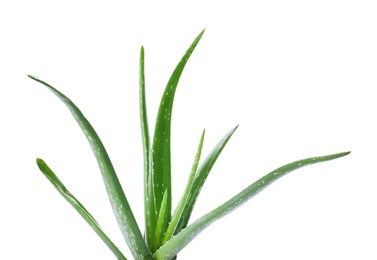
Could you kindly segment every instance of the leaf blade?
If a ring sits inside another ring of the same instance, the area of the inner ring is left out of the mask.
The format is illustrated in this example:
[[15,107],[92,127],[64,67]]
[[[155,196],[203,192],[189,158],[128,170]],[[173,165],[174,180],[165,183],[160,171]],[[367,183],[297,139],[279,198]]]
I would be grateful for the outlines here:
[[204,184],[213,166],[228,142],[236,130],[237,130],[238,126],[236,126],[229,131],[217,144],[203,162],[198,170],[193,183],[184,209],[181,217],[177,226],[175,234],[177,234],[181,230],[187,226],[189,220],[197,199]]
[[153,185],[151,149],[149,132],[146,103],[145,84],[144,54],[144,49],[145,48],[141,47],[140,54],[139,77],[140,75],[139,84],[140,108],[140,118],[142,137],[143,148],[144,168],[144,210],[145,226],[146,240],[149,248],[153,253],[155,249],[154,236],[156,228],[157,218],[156,214],[155,199]]
[[309,158],[293,162],[278,168],[258,180],[233,197],[223,204],[198,219],[180,232],[158,250],[157,250],[153,257],[157,260],[166,260],[170,259],[176,255],[203,230],[217,220],[231,212],[240,206],[278,179],[292,171],[311,164],[323,162],[339,158],[348,155],[350,152],[341,153],[324,156]]
[[90,145],[97,160],[105,185],[112,208],[122,234],[135,259],[153,259],[151,254],[144,240],[123,190],[116,174],[110,159],[102,142],[94,129],[79,109],[69,98],[47,83],[33,76],[27,75],[32,79],[44,85],[58,97],[68,108],[85,135]]
[[119,260],[127,260],[125,256],[122,253],[108,237],[103,231],[97,222],[94,218],[78,200],[71,194],[60,180],[45,162],[41,158],[37,158],[36,162],[40,170],[44,175],[52,184],[56,189],[66,200],[83,218],[91,227],[109,248]]
[[203,130],[197,150],[192,168],[189,177],[185,190],[179,203],[178,204],[177,208],[174,213],[170,223],[169,224],[166,232],[163,239],[162,245],[166,243],[173,235],[176,229],[180,219],[182,216],[183,211],[187,203],[187,200],[191,190],[194,179],[198,166],[201,155],[204,139],[205,134],[205,130]]
[[163,234],[163,227],[164,219],[166,215],[165,213],[167,202],[167,191],[165,191],[163,199],[161,205],[161,210],[160,210],[156,226],[155,237],[154,241],[156,247],[153,249],[157,250],[159,248],[157,248],[160,244],[161,239]]
[[154,192],[156,201],[156,207],[157,215],[160,210],[163,197],[165,190],[167,190],[168,197],[166,207],[166,217],[164,218],[163,229],[166,230],[169,221],[171,217],[171,205],[172,201],[171,194],[172,194],[171,187],[171,167],[170,144],[171,117],[174,98],[175,93],[180,77],[187,62],[192,53],[199,42],[204,32],[204,29],[194,40],[174,70],[168,82],[162,97],[157,115],[152,147],[153,173]]

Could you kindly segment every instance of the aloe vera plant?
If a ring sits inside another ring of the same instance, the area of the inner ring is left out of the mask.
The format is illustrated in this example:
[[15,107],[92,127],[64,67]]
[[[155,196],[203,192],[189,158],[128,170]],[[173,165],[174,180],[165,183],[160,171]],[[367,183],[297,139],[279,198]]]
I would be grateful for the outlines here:
[[[203,35],[204,29],[196,38],[190,46],[176,67],[168,82],[160,103],[153,138],[150,137],[147,118],[144,71],[144,50],[142,46],[140,54],[140,115],[143,151],[144,155],[144,193],[145,227],[143,233],[138,225],[105,148],[95,130],[79,109],[69,98],[47,83],[33,76],[28,77],[44,85],[56,95],[68,108],[81,128],[90,144],[98,163],[116,220],[134,259],[139,260],[149,259],[164,260],[175,259],[180,251],[201,232],[214,222],[237,208],[276,180],[290,172],[301,167],[342,157],[350,153],[345,152],[295,161],[276,169],[253,183],[221,205],[194,221],[190,223],[190,217],[200,192],[215,162],[237,127],[232,128],[218,143],[202,162],[199,167],[205,132],[202,133],[187,184],[182,196],[174,211],[172,209],[171,162],[170,140],[171,134],[171,117],[175,92],[182,72],[189,58]],[[118,249],[100,227],[94,218],[85,208],[67,189],[51,169],[43,160],[38,158],[37,165],[41,171],[59,192],[78,212],[99,236],[118,259],[126,259],[122,252]]]

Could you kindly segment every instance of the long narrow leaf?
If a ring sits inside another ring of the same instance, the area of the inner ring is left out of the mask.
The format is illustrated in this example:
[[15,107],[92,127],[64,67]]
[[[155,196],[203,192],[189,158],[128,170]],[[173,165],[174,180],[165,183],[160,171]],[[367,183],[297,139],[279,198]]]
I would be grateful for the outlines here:
[[310,158],[294,162],[281,167],[271,172],[252,184],[222,205],[201,217],[197,220],[188,226],[157,250],[153,257],[157,260],[168,260],[175,256],[180,251],[201,232],[212,223],[231,212],[240,206],[275,181],[288,173],[301,167],[342,157],[349,154],[350,152],[341,153],[318,157]]
[[114,254],[118,260],[127,260],[120,250],[119,250],[103,231],[99,225],[93,217],[79,201],[68,191],[64,185],[55,174],[49,167],[42,159],[37,158],[36,162],[40,170],[45,176],[52,184],[57,190],[75,209],[84,219],[92,228]]
[[204,129],[199,143],[197,150],[194,161],[185,190],[179,203],[178,204],[177,208],[174,213],[168,227],[163,240],[162,244],[164,244],[171,238],[175,231],[184,209],[187,202],[188,197],[190,193],[194,179],[198,166],[202,150],[205,133]]
[[237,125],[227,133],[218,143],[213,149],[210,154],[209,154],[201,165],[197,172],[191,189],[183,212],[179,222],[175,231],[175,235],[181,230],[186,227],[190,218],[193,209],[200,192],[213,166],[227,143],[235,131],[238,127]]
[[152,173],[152,169],[151,162],[152,164],[150,141],[148,124],[146,103],[145,86],[144,59],[144,49],[142,46],[140,53],[140,64],[139,73],[140,77],[139,81],[140,101],[140,116],[142,135],[143,148],[144,164],[144,203],[145,225],[145,233],[146,239],[148,246],[153,253],[158,245],[154,246],[154,236],[156,227],[156,223],[157,215],[156,217],[155,199],[153,185]]
[[70,99],[47,83],[33,76],[28,75],[30,78],[44,85],[50,89],[69,109],[82,130],[87,138],[87,139],[90,144],[99,165],[112,208],[120,229],[135,259],[140,260],[153,259],[151,254],[144,240],[123,190],[107,153],[100,139],[92,126],[79,109]]
[[166,229],[171,217],[171,171],[171,158],[170,153],[171,121],[173,102],[176,89],[178,83],[183,70],[188,60],[203,34],[204,29],[197,37],[186,52],[176,67],[169,80],[161,100],[156,121],[152,148],[153,166],[153,174],[157,213],[158,211],[159,213],[165,189],[168,195],[166,209],[166,216],[164,219],[163,229]]

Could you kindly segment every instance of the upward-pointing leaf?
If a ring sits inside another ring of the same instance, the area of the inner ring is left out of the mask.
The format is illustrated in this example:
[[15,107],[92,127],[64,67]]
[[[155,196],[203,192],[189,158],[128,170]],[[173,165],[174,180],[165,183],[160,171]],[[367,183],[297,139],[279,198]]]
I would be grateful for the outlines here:
[[164,194],[158,218],[156,226],[155,239],[154,239],[157,245],[158,244],[159,246],[162,237],[163,231],[162,227],[165,214],[167,198],[167,190]]
[[142,46],[140,53],[139,83],[140,101],[140,116],[142,135],[143,150],[144,162],[144,203],[145,225],[145,232],[146,240],[149,248],[153,253],[159,245],[158,243],[155,243],[154,238],[156,227],[157,218],[156,213],[154,190],[153,188],[152,169],[151,146],[150,141],[148,124],[146,103],[145,86],[144,56],[144,49]]
[[177,85],[183,70],[188,60],[203,34],[204,29],[197,37],[186,52],[176,67],[169,80],[166,87],[161,100],[156,121],[152,147],[153,169],[153,178],[157,212],[159,212],[165,191],[167,191],[167,201],[164,221],[163,226],[163,230],[166,230],[168,222],[170,221],[171,213],[171,158],[170,154],[171,120],[174,97]]
[[178,224],[178,221],[181,219],[183,211],[187,202],[192,186],[197,169],[199,162],[202,150],[205,133],[204,129],[197,149],[197,150],[194,161],[185,190],[180,201],[179,202],[177,207],[168,226],[168,227],[164,236],[162,244],[163,244],[171,238],[175,231]]
[[114,169],[109,157],[99,137],[92,126],[79,109],[70,99],[47,83],[35,77],[29,75],[29,77],[47,87],[67,106],[87,138],[87,139],[90,144],[99,165],[112,208],[120,229],[135,259],[138,260],[153,259],[151,254],[144,240],[136,221]]
[[201,232],[207,227],[217,220],[231,212],[237,208],[264,189],[272,183],[283,176],[292,171],[307,165],[331,160],[342,157],[349,154],[350,152],[341,153],[318,157],[310,158],[294,162],[278,168],[260,179],[249,186],[229,200],[222,205],[216,208],[198,219],[169,240],[168,242],[158,249],[154,255],[155,260],[169,260],[176,255]]
[[237,125],[227,133],[217,144],[206,158],[197,171],[190,191],[181,217],[177,226],[175,230],[175,235],[182,229],[186,227],[190,218],[193,209],[200,192],[213,166],[224,148],[231,137],[238,127]]

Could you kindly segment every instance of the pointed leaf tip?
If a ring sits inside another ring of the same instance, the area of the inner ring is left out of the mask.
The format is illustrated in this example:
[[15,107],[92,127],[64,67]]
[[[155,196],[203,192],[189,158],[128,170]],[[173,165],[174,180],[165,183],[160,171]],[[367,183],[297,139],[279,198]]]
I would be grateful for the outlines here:
[[[140,256],[144,259],[152,260],[152,255],[145,242],[129,204],[114,169],[110,159],[102,142],[92,126],[80,110],[70,99],[47,83],[43,81],[30,76],[34,80],[46,86],[50,90],[65,104],[72,114],[74,118],[79,125],[88,140],[100,167],[101,172],[114,214],[124,237],[135,259],[141,259]],[[38,166],[45,175],[57,183],[59,182],[56,176],[46,164],[40,162]]]
[[202,37],[205,31],[205,29],[203,29],[198,36],[199,39]]
[[109,238],[103,231],[97,222],[94,218],[78,200],[71,194],[60,180],[44,161],[40,158],[36,158],[36,161],[40,170],[57,190],[71,206],[73,206],[75,209],[84,219],[91,227],[108,247],[117,257],[117,259],[122,260],[127,260],[122,253]]
[[317,163],[328,161],[348,155],[351,152],[342,152],[340,153],[316,157],[308,158],[290,163],[276,169],[253,183],[233,197],[218,207],[194,221],[194,222],[183,229],[158,249],[154,254],[154,259],[159,260],[168,260],[175,256],[193,239],[201,232],[214,222],[223,217],[242,205],[247,201],[256,195],[275,181],[288,173],[303,167]]

